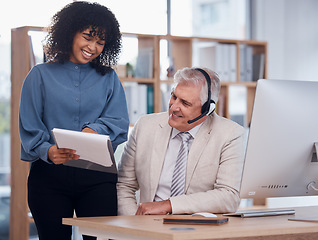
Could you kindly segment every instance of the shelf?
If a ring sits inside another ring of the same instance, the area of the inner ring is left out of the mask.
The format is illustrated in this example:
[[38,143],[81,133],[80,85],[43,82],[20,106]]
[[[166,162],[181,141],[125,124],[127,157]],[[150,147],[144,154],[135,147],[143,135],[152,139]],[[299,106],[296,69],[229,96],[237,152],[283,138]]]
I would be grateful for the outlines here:
[[143,84],[141,83],[148,84],[153,84],[155,83],[155,79],[146,78],[142,78],[126,77],[120,77],[120,81],[123,83],[124,82],[137,82]]
[[238,85],[243,86],[255,88],[257,84],[257,82],[221,82],[221,87],[226,87]]
[[[122,33],[126,37],[134,37],[138,43],[138,48],[137,52],[149,47],[153,49],[153,65],[152,74],[153,78],[149,79],[145,78],[140,79],[134,78],[121,78],[121,82],[137,82],[141,84],[153,84],[154,90],[154,112],[160,112],[167,109],[162,104],[162,96],[164,95],[161,91],[162,85],[173,85],[173,73],[179,69],[195,66],[200,67],[207,67],[215,71],[220,75],[221,83],[221,99],[222,103],[220,104],[217,112],[224,117],[231,118],[230,110],[229,106],[230,102],[228,96],[229,92],[228,88],[232,86],[243,86],[247,88],[247,99],[246,126],[250,120],[251,111],[253,104],[253,99],[256,86],[256,80],[260,78],[266,78],[267,74],[267,43],[263,41],[227,39],[200,37],[190,37],[166,35],[155,35],[131,33]],[[256,63],[257,57],[259,57],[258,70],[252,65]],[[169,68],[175,71],[170,74],[165,70]],[[222,67],[219,63],[230,64],[230,66]],[[224,54],[217,54],[216,51],[220,51]],[[220,56],[223,57],[220,61]],[[258,73],[255,75],[251,74]]]

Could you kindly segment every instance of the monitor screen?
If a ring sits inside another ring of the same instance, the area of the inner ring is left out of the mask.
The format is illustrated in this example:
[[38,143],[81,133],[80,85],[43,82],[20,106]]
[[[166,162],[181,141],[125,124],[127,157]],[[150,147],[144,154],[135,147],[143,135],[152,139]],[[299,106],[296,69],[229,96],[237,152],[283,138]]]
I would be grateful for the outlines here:
[[318,82],[304,81],[280,80],[276,80],[260,79],[257,84],[254,103],[246,151],[240,194],[241,198],[260,198],[279,197],[302,196],[318,195],[318,169],[317,154],[318,132]]

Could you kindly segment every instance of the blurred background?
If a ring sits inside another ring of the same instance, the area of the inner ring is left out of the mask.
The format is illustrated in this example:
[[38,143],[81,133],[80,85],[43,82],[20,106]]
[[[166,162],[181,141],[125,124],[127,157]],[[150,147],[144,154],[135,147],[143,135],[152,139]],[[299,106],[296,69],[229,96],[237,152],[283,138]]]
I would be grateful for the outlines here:
[[[318,81],[316,70],[318,63],[318,29],[316,25],[318,21],[318,0],[312,0],[179,0],[101,0],[91,2],[98,2],[110,8],[117,18],[120,24],[122,32],[148,34],[187,36],[266,41],[268,45],[267,60],[267,75],[269,79],[285,79]],[[53,14],[72,1],[60,0],[3,0],[0,17],[0,166],[0,240],[8,239],[9,225],[10,181],[10,108],[11,84],[10,80],[11,68],[11,29],[26,26],[37,26],[44,27],[48,25]],[[231,111],[236,112],[244,111],[239,103],[244,102],[244,90],[233,88],[230,92],[233,96],[233,107]],[[37,56],[41,56],[41,42],[44,37],[44,33],[33,33],[33,48]],[[135,52],[124,46],[119,64],[125,64],[130,61]],[[36,231],[31,223],[30,234],[30,239],[36,239]],[[120,147],[115,156],[120,156]]]

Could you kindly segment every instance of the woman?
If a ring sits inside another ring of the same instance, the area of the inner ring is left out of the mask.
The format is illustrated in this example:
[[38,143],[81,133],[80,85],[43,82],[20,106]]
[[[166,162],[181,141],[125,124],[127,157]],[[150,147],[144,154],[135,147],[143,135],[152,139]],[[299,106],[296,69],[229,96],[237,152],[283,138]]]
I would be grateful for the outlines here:
[[[80,2],[73,2],[54,15],[48,34],[47,42],[45,47],[47,62],[33,67],[26,78],[22,89],[20,107],[19,126],[21,141],[21,159],[32,163],[28,180],[28,203],[37,228],[40,240],[56,240],[71,239],[72,230],[70,226],[62,225],[62,218],[73,217],[74,211],[77,217],[117,215],[117,194],[116,190],[117,174],[108,173],[72,167],[63,165],[67,161],[80,159],[73,149],[57,149],[51,134],[51,129],[57,128],[109,135],[114,151],[120,143],[126,141],[129,123],[126,102],[123,88],[115,72],[111,67],[116,65],[121,46],[121,35],[118,22],[115,17],[109,9],[96,3]],[[88,236],[83,236],[83,240],[96,239]]]

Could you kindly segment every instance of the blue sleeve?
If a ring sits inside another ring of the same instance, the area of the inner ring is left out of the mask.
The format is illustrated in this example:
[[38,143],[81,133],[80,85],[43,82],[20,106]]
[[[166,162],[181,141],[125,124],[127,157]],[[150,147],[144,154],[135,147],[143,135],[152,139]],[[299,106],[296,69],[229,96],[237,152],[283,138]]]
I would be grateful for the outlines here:
[[113,150],[115,151],[118,145],[126,141],[128,133],[129,121],[126,99],[124,90],[122,85],[115,71],[112,71],[109,77],[113,79],[113,84],[112,89],[107,97],[108,101],[100,117],[95,121],[91,123],[84,123],[83,128],[88,127],[100,134],[110,135],[109,136],[112,143]]
[[47,155],[48,150],[53,144],[49,143],[50,137],[50,133],[45,125],[42,120],[43,110],[43,86],[40,72],[35,66],[29,73],[26,78],[23,85],[21,95],[19,114],[19,130],[21,142],[21,160],[32,162],[41,159],[49,163]]

